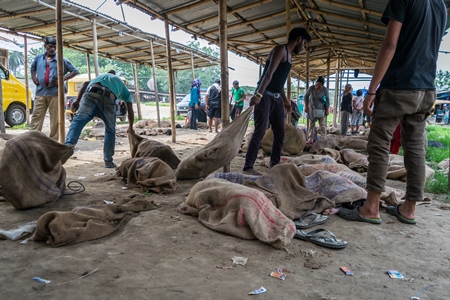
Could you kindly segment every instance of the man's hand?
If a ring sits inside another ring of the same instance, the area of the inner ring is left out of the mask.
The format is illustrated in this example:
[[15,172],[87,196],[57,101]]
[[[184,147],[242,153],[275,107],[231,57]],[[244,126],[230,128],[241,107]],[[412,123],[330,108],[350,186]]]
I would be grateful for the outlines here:
[[194,108],[196,109],[194,110],[198,110],[199,107],[196,103]]
[[250,106],[255,105],[255,106],[259,104],[261,100],[262,99],[257,98],[256,96],[252,96],[251,100],[250,98],[250,102],[249,104]]
[[206,110],[209,110],[209,105],[207,103],[205,106]]
[[76,101],[72,103],[71,108],[72,112],[74,112],[74,113],[78,111],[80,102],[78,101]]
[[291,102],[286,98],[283,99],[283,104],[286,111],[286,112],[290,112],[292,109]]
[[363,105],[364,113],[369,116],[373,115],[372,114],[372,112],[371,108],[372,104],[375,99],[375,95],[371,95],[367,94],[364,100],[364,107]]
[[127,130],[127,133],[133,133],[134,134],[135,133],[133,127],[131,126],[129,126]]
[[32,79],[33,83],[37,86],[39,85],[39,82],[36,76],[33,76]]

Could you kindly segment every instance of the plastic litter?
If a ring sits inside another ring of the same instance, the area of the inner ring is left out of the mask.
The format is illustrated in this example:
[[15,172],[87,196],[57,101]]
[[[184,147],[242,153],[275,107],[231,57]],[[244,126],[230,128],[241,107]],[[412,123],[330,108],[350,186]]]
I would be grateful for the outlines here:
[[113,205],[114,203],[114,201],[103,200],[104,203],[108,205]]
[[243,257],[241,257],[235,256],[231,258],[233,262],[233,264],[244,265],[247,263],[248,259],[249,258]]
[[286,278],[286,274],[283,273],[281,269],[277,269],[277,272],[271,272],[269,275],[272,277],[277,278],[283,280],[287,279]]
[[0,229],[0,240],[5,239],[16,240],[26,235],[31,233],[35,230],[37,222],[38,221],[33,221],[14,229],[8,230],[6,230]]
[[105,175],[107,173],[101,172],[103,173],[97,173],[92,176],[95,176],[96,177]]
[[403,279],[404,277],[401,273],[395,270],[387,270],[387,272],[390,278],[394,278]]
[[343,266],[339,268],[347,275],[352,276],[354,275],[350,269],[346,267]]
[[44,283],[48,284],[52,281],[49,280],[47,280],[37,277],[33,277],[33,281],[34,280],[40,283]]
[[261,287],[261,288],[248,293],[250,295],[255,295],[263,293],[267,291],[264,287]]

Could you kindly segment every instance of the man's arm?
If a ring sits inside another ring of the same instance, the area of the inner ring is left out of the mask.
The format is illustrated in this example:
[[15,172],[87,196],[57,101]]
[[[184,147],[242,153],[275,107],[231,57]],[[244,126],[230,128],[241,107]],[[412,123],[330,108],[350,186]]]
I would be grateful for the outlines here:
[[82,84],[82,85],[76,99],[72,104],[71,109],[74,113],[78,110],[80,101],[86,90],[90,82],[91,81],[87,81]]
[[291,104],[286,95],[284,89],[281,92],[281,98],[282,96],[284,106],[287,112],[289,112],[293,109],[292,108]]
[[134,123],[134,114],[132,102],[126,102],[127,111],[128,115],[129,126],[127,130],[128,133],[134,133],[133,125]]
[[369,87],[368,92],[364,101],[364,111],[368,116],[372,115],[372,112],[370,108],[375,98],[375,94],[376,90],[389,67],[395,53],[402,25],[403,24],[396,20],[390,19],[387,28],[384,39],[381,45],[377,58],[375,66],[373,75]]
[[206,94],[205,99],[205,104],[206,102],[205,108],[208,109],[209,109],[209,96],[210,95]]
[[325,92],[326,97],[325,110],[325,115],[328,115],[329,113],[330,103],[329,92],[327,88],[326,90],[326,94]]
[[[284,48],[286,47],[284,45],[280,45],[275,47],[272,51],[274,51],[268,56],[271,56],[269,65],[266,73],[265,74],[264,78],[262,78],[261,82],[255,94],[263,94],[265,90],[270,82],[272,78],[273,74],[284,57],[285,52]],[[253,96],[250,100],[250,105],[255,105],[259,104],[260,100],[255,96]]]
[[313,88],[313,86],[312,86],[308,88],[304,96],[304,106],[305,104],[304,108],[304,112],[308,113],[309,111],[309,97],[311,92],[311,88]]

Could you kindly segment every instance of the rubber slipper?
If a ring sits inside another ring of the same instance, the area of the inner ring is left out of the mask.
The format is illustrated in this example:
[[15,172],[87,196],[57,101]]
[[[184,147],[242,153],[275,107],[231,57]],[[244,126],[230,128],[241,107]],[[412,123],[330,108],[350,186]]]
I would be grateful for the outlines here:
[[367,218],[363,217],[359,214],[358,207],[357,207],[353,209],[340,208],[338,215],[342,218],[351,221],[356,221],[369,223],[374,224],[381,224],[383,219],[379,218]]
[[317,229],[306,233],[306,232],[299,230],[297,230],[294,237],[303,240],[308,241],[321,246],[334,249],[342,249],[346,247],[348,243],[345,241],[337,239],[335,235],[332,232],[325,229]]
[[417,224],[416,219],[409,219],[401,215],[398,208],[399,208],[400,205],[396,205],[398,206],[387,206],[385,209],[387,213],[394,216],[401,222],[412,225]]
[[323,224],[328,220],[328,216],[326,216],[312,212],[307,212],[303,214],[302,214],[298,220],[299,221],[294,221],[296,228],[300,229],[304,229],[309,228],[313,226]]
[[118,166],[113,162],[105,162],[105,166],[103,167],[108,168],[115,168]]

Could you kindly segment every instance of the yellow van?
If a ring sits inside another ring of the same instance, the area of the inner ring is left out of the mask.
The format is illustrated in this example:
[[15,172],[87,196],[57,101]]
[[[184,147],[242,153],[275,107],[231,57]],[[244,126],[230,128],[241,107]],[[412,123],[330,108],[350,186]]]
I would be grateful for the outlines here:
[[[25,91],[26,89],[26,85],[16,78],[6,69],[4,65],[0,63],[0,75],[2,86],[2,97],[3,107],[5,118],[5,122],[10,126],[18,125],[23,124],[26,120],[26,95]],[[28,89],[29,99],[29,104],[30,114],[32,111],[33,106],[32,97],[32,93],[31,89]]]
[[[71,104],[75,101],[82,86],[84,82],[89,81],[88,74],[80,74],[71,79],[70,78],[67,82],[66,107],[66,115],[69,121],[73,121],[74,114],[71,109]],[[121,121],[125,121],[127,116],[126,110],[125,104],[123,104],[125,109],[118,109],[117,116]],[[126,86],[128,84],[125,78],[120,77]],[[91,79],[96,78],[95,74],[91,74]]]

